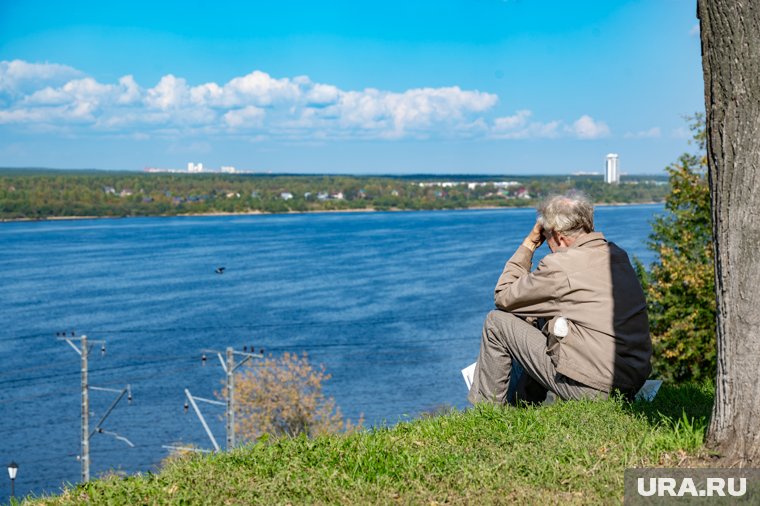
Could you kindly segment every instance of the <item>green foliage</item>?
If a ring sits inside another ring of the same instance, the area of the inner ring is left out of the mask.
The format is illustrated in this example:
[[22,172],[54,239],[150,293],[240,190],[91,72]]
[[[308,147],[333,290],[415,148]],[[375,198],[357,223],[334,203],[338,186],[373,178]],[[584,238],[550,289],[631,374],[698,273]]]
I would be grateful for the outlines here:
[[682,155],[679,160],[668,168],[671,190],[666,200],[667,213],[654,221],[649,246],[660,257],[647,274],[638,264],[637,268],[648,299],[650,323],[654,348],[653,362],[655,374],[672,381],[701,381],[714,378],[716,368],[715,303],[711,214],[709,190],[706,173],[704,119],[702,115],[693,116],[691,127],[700,153]]
[[559,402],[549,406],[518,408],[481,405],[463,412],[454,411],[385,428],[313,438],[302,437],[274,439],[224,453],[173,460],[157,474],[100,480],[67,489],[61,496],[45,498],[37,502],[47,504],[433,504],[622,504],[624,469],[634,467],[693,467],[704,451],[702,442],[712,403],[711,386],[664,386],[653,403],[639,402],[630,405],[622,400]]

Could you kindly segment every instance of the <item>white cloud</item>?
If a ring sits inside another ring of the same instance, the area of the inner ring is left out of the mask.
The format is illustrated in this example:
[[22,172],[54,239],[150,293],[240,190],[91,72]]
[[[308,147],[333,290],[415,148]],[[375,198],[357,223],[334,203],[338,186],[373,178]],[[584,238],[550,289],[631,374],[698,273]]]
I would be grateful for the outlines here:
[[212,82],[197,86],[190,89],[189,90],[190,99],[193,104],[203,105],[204,104],[214,104],[221,103],[223,99],[224,89],[217,84]]
[[695,24],[689,31],[689,35],[693,37],[701,35],[700,34],[700,28],[699,24]]
[[582,116],[570,125],[560,120],[553,120],[545,122],[537,121],[530,121],[533,112],[527,110],[519,110],[513,116],[499,117],[494,120],[490,132],[490,137],[498,139],[523,139],[573,137],[580,139],[594,139],[609,136],[611,131],[605,122],[598,121],[587,115]]
[[266,114],[264,110],[254,106],[247,106],[243,108],[231,110],[224,114],[224,119],[229,126],[233,128],[246,127],[258,127],[262,126],[264,118]]
[[103,133],[128,137],[135,134],[174,137],[186,135],[240,135],[247,138],[285,139],[299,141],[326,139],[385,139],[441,137],[464,138],[480,137],[496,139],[552,138],[566,136],[589,139],[610,135],[609,126],[585,115],[570,125],[558,119],[546,121],[534,120],[531,110],[521,109],[510,116],[492,117],[499,98],[496,94],[475,90],[464,90],[457,86],[390,91],[371,88],[360,90],[344,90],[332,84],[314,82],[307,76],[276,78],[257,70],[223,83],[209,82],[191,86],[183,77],[166,74],[152,87],[141,87],[131,75],[122,76],[116,83],[101,83],[66,65],[28,63],[15,60],[0,62],[0,124],[14,124],[34,130],[65,129],[69,132],[94,134]]
[[374,89],[366,89],[360,92],[341,92],[337,103],[334,108],[327,108],[325,113],[340,118],[341,125],[345,128],[357,128],[364,131],[382,130],[385,137],[401,137],[408,133],[412,134],[427,131],[435,126],[444,127],[462,123],[473,113],[483,112],[495,105],[498,99],[496,95],[475,91],[464,91],[457,87],[445,88],[421,88],[408,90],[402,93],[386,92]]
[[499,139],[519,139],[542,138],[555,138],[560,136],[562,123],[557,120],[547,122],[529,121],[533,113],[529,110],[519,110],[514,115],[505,117],[499,117],[494,120],[491,130],[491,137]]
[[527,124],[527,120],[532,114],[532,112],[528,110],[519,110],[514,115],[506,117],[499,117],[494,120],[494,132],[507,131],[511,131],[523,127]]
[[145,102],[148,107],[162,110],[175,109],[180,107],[189,101],[191,95],[190,90],[184,79],[176,77],[170,74],[162,77],[155,87],[148,90],[145,98]]
[[104,85],[89,77],[71,80],[59,87],[48,86],[27,95],[17,101],[18,106],[9,108],[6,114],[0,115],[0,122],[41,123],[94,123],[102,122],[109,123],[115,109],[120,106],[127,106],[137,103],[141,100],[141,90],[131,76],[123,76],[117,85]]
[[661,137],[661,129],[658,127],[653,127],[649,129],[637,132],[628,132],[624,134],[624,138],[633,139],[653,138],[657,138]]
[[31,63],[21,60],[14,60],[10,61],[0,61],[0,95],[7,94],[11,96],[28,93],[41,87],[62,85],[68,80],[80,77],[82,73],[71,67],[65,65],[45,63]]
[[340,93],[339,89],[333,85],[315,84],[306,94],[306,99],[307,105],[314,107],[324,107],[336,103],[339,97]]
[[55,89],[47,86],[46,88],[39,90],[24,98],[23,103],[30,105],[62,105],[69,101],[70,97],[59,89]]
[[301,87],[287,78],[275,79],[268,74],[257,70],[245,76],[234,78],[224,86],[223,91],[221,105],[229,107],[247,104],[262,106],[269,106],[276,103],[297,101],[301,93]]
[[412,135],[455,134],[476,129],[484,121],[477,115],[492,108],[499,99],[494,94],[451,87],[410,89],[402,92],[391,92],[369,88],[362,91],[342,90],[330,84],[312,82],[308,77],[275,78],[262,71],[255,71],[222,84],[211,82],[191,87],[185,79],[170,74],[163,76],[155,86],[142,89],[131,75],[122,77],[117,84],[101,84],[69,67],[51,64],[30,64],[21,61],[1,62],[5,89],[21,89],[15,84],[23,80],[33,86],[9,100],[9,105],[0,115],[0,122],[30,124],[42,127],[47,123],[89,123],[92,130],[120,131],[143,127],[162,132],[198,131],[216,133],[266,128],[270,135],[301,138],[326,137],[396,138]]
[[602,121],[597,121],[587,115],[583,115],[570,126],[566,128],[567,132],[580,139],[595,139],[609,136],[611,132],[607,124]]
[[136,103],[140,101],[142,95],[142,91],[135,81],[132,75],[127,75],[119,79],[120,93],[117,100],[117,103],[127,105]]

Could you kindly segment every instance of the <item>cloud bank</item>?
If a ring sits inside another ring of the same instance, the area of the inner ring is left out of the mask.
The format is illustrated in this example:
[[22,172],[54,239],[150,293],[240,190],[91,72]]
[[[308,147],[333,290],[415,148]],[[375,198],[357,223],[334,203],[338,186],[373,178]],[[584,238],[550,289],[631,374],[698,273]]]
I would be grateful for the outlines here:
[[180,77],[165,74],[153,87],[143,87],[130,75],[123,76],[115,83],[101,83],[70,66],[14,60],[0,62],[0,125],[16,125],[31,131],[177,137],[189,135],[225,135],[251,138],[320,139],[392,139],[433,137],[511,139],[571,137],[581,139],[594,139],[611,135],[608,125],[585,115],[570,123],[557,120],[542,122],[532,120],[531,110],[519,110],[513,116],[495,117],[493,111],[499,100],[497,95],[476,90],[464,90],[459,87],[415,88],[397,92],[368,88],[361,90],[344,90],[332,84],[314,82],[307,76],[276,78],[258,70],[221,84],[213,82],[193,85]]

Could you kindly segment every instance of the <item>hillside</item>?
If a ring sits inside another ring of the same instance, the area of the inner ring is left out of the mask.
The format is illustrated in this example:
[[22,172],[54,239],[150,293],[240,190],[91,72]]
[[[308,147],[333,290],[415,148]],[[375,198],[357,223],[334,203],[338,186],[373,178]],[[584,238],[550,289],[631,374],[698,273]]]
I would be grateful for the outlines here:
[[629,467],[699,465],[698,456],[704,453],[702,442],[713,399],[711,385],[699,386],[663,387],[654,402],[629,404],[619,399],[602,402],[566,402],[544,407],[502,408],[486,406],[419,419],[369,431],[312,439],[301,438],[263,441],[225,453],[172,459],[159,473],[125,477],[112,476],[67,490],[60,496],[27,500],[29,504],[266,504],[466,504],[519,503],[622,504],[624,470]]
[[663,176],[633,176],[623,178],[620,184],[605,184],[601,177],[585,176],[398,176],[270,175],[204,173],[200,174],[134,173],[118,172],[0,169],[0,220],[37,219],[84,216],[93,217],[154,216],[227,213],[280,213],[313,211],[459,209],[474,207],[517,207],[534,206],[540,197],[575,190],[585,192],[595,203],[639,203],[663,201],[670,188]]

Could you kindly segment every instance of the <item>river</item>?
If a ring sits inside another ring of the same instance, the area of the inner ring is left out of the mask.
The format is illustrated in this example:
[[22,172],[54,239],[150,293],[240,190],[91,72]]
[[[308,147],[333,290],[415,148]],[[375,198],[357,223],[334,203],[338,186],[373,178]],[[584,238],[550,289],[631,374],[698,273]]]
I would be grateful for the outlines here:
[[[193,411],[184,414],[184,387],[197,396],[211,398],[222,387],[223,371],[214,355],[202,366],[200,350],[251,347],[270,353],[305,352],[333,376],[324,386],[350,420],[364,414],[366,425],[392,424],[444,406],[465,407],[466,389],[459,370],[476,359],[481,323],[493,304],[493,287],[505,262],[532,226],[536,212],[529,209],[150,218],[1,223],[0,228],[0,364],[0,460],[19,463],[16,494],[56,492],[62,483],[79,481],[80,405],[80,357],[56,334],[63,331],[106,341],[106,355],[93,346],[89,367],[91,385],[119,390],[129,382],[134,395],[130,406],[123,400],[109,416],[103,427],[129,438],[134,448],[105,434],[95,434],[91,440],[92,477],[111,470],[128,473],[152,470],[168,452],[161,445],[183,442],[209,449],[210,443]],[[596,229],[647,264],[654,259],[646,244],[651,220],[663,205],[597,207]],[[200,406],[221,445],[224,440],[223,408],[205,403]],[[90,391],[93,425],[117,395],[112,391]],[[0,498],[8,498],[8,482],[0,479]]]

